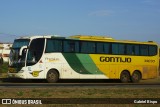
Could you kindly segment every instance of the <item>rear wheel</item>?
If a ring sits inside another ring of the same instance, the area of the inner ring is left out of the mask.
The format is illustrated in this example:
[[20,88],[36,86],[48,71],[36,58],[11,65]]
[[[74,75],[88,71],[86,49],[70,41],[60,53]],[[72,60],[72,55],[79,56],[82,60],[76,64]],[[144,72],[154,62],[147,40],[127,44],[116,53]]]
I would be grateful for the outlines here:
[[52,83],[54,83],[58,81],[59,79],[59,75],[57,71],[55,70],[50,70],[49,72],[48,70],[47,77],[47,82]]
[[135,70],[131,77],[132,82],[136,83],[140,81],[141,77],[141,76],[140,72],[136,71]]
[[125,71],[124,70],[121,74],[120,79],[122,83],[126,83],[130,82],[130,76],[129,72]]

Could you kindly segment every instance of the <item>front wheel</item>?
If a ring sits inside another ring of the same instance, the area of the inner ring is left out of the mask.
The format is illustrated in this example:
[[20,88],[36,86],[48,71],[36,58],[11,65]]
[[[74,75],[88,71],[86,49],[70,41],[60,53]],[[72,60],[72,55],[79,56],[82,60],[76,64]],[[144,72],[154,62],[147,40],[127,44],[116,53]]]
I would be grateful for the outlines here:
[[59,75],[57,71],[55,70],[50,70],[49,72],[48,70],[47,77],[47,82],[52,83],[56,83],[59,79]]

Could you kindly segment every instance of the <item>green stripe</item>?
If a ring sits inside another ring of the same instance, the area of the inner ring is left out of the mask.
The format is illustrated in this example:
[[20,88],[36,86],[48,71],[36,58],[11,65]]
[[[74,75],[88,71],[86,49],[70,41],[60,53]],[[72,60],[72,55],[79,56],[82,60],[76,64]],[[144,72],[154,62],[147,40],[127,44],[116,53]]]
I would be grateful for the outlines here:
[[76,54],[78,58],[86,70],[93,74],[103,74],[97,67],[89,55],[90,54]]
[[78,73],[83,74],[92,74],[86,70],[76,55],[77,54],[71,53],[63,53],[63,55],[68,63],[71,67],[72,69]]
[[71,67],[72,69],[78,73],[83,74],[103,74],[96,66],[93,61],[88,54],[82,54],[68,53],[63,53],[63,55],[68,63]]

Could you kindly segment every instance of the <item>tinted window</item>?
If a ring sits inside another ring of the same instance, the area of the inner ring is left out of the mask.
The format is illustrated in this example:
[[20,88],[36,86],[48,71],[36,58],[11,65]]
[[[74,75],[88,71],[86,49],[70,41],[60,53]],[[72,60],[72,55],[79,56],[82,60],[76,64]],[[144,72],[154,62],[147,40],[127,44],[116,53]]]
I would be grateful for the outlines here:
[[62,52],[62,41],[60,40],[47,40],[46,51],[47,53],[52,52]]
[[157,53],[157,46],[149,46],[149,55],[152,56],[156,55]]
[[124,55],[125,53],[125,44],[112,43],[112,54],[119,54]]
[[140,45],[140,55],[144,56],[148,56],[149,55],[148,52],[149,52],[148,49],[148,45]]
[[95,53],[95,43],[93,42],[80,42],[81,51],[79,52],[84,53]]
[[111,44],[109,43],[97,43],[97,53],[105,53],[108,54],[112,52],[110,52],[111,48]]
[[118,50],[119,50],[118,54],[123,55],[126,53],[125,50],[125,44],[119,44],[119,46]]
[[64,52],[79,52],[79,45],[78,41],[73,41],[67,40],[69,41],[65,41],[64,40],[63,45]]
[[119,53],[118,50],[119,50],[118,45],[117,43],[112,43],[112,54],[118,54]]
[[14,41],[12,48],[21,48],[23,46],[28,46],[30,40],[28,39],[18,39]]
[[153,45],[142,45],[136,44],[118,43],[114,43],[96,42],[81,41],[71,40],[63,40],[48,39],[47,41],[46,48],[46,52],[69,52],[84,53],[93,54],[91,53],[104,54],[122,55],[135,55],[148,56],[152,56],[157,54],[157,46]]
[[33,65],[37,63],[40,59],[43,53],[44,47],[44,42],[45,40],[41,38],[36,39],[32,40],[32,42],[31,42],[27,57],[27,66]]
[[126,50],[126,54],[129,55],[139,55],[139,45],[129,44],[127,44]]

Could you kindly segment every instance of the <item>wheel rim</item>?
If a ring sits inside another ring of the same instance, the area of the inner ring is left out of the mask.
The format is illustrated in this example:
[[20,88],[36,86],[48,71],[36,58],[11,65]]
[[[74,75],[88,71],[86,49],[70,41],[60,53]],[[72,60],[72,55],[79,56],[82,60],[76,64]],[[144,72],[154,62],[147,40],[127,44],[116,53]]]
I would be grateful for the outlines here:
[[49,79],[49,80],[53,80],[55,78],[55,74],[52,72],[48,75]]
[[128,81],[128,77],[125,73],[122,77],[122,80],[126,82]]
[[138,73],[134,73],[132,77],[133,82],[138,82],[140,79],[140,75]]
[[130,81],[130,76],[128,72],[122,72],[121,74],[121,78],[120,79],[122,83],[126,83]]
[[134,74],[133,77],[134,80],[138,80],[139,78],[140,77],[136,74]]

